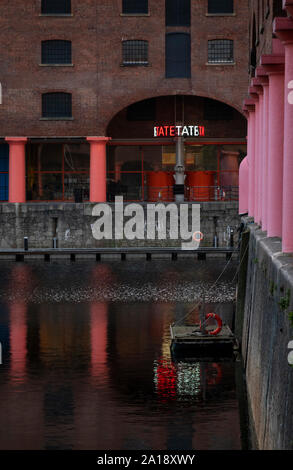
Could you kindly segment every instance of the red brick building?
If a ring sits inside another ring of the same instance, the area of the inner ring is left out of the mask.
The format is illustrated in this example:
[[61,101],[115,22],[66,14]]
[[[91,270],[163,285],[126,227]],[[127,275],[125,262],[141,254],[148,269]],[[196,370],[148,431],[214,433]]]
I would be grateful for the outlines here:
[[[247,90],[248,38],[248,1],[228,0],[84,0],[42,0],[14,1],[2,0],[0,7],[1,102],[0,107],[0,199],[23,203],[28,200],[79,200],[102,201],[122,192],[128,200],[173,199],[175,144],[174,135],[154,134],[154,128],[181,125],[185,144],[185,198],[192,200],[229,199],[237,198],[238,166],[246,151],[246,120],[242,110],[242,100]],[[205,130],[198,135],[198,127]]]

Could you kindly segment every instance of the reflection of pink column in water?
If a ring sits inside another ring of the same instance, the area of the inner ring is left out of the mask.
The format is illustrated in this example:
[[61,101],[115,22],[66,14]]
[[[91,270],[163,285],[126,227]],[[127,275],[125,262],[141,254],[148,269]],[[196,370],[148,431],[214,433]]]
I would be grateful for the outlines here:
[[15,302],[10,305],[10,351],[11,355],[10,374],[11,381],[16,383],[23,382],[25,378],[26,374],[26,366],[27,344],[26,346],[27,330],[26,317],[27,307],[24,302]]
[[263,55],[261,58],[261,63],[263,67],[267,72],[269,77],[269,108],[268,131],[268,177],[267,200],[267,233],[268,237],[282,237],[282,197],[283,175],[283,145],[284,123],[284,56],[274,54],[272,55]]
[[285,94],[284,99],[285,103],[284,114],[284,140],[283,181],[283,209],[282,232],[282,252],[293,252],[293,165],[292,151],[293,147],[293,22],[292,18],[276,18],[274,22],[274,32],[282,41],[285,47]]
[[244,214],[248,212],[248,201],[249,179],[249,170],[248,157],[245,157],[242,161],[239,168],[239,214]]
[[91,327],[91,373],[92,377],[100,377],[104,383],[107,376],[107,335],[108,313],[108,308],[107,303],[103,302],[93,302],[90,307]]

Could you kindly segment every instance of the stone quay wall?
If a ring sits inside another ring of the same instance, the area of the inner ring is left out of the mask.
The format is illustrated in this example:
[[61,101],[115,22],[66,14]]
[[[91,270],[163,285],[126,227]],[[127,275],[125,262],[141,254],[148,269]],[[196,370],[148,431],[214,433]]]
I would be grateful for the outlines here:
[[[29,248],[52,248],[53,239],[57,238],[59,248],[82,248],[136,246],[178,246],[182,240],[173,240],[168,238],[169,231],[168,216],[167,220],[167,240],[140,240],[105,240],[107,239],[97,240],[92,235],[92,226],[99,217],[91,215],[95,204],[91,203],[27,203],[23,204],[1,203],[0,208],[0,249],[22,249],[24,245],[24,237],[28,237]],[[237,244],[238,234],[237,229],[240,223],[240,219],[238,215],[238,202],[203,202],[201,206],[201,231],[204,236],[200,246],[213,246],[214,235],[218,235],[219,246],[227,246],[225,232],[228,226],[234,228],[234,243]],[[113,227],[115,214],[114,204],[109,203],[113,216]],[[146,214],[146,204],[141,203],[141,204]],[[191,214],[191,204],[189,204],[189,217]]]
[[[247,225],[244,234],[240,258],[244,260],[239,275],[236,323],[236,333],[241,343],[242,354],[246,377],[249,408],[253,424],[255,444],[257,448],[267,450],[288,450],[293,448],[292,430],[293,426],[293,368],[290,364],[290,355],[289,343],[293,338],[293,255],[283,254],[281,250],[281,240],[277,238],[267,238],[265,233],[247,217],[244,221]],[[245,249],[248,253],[247,264],[245,260]],[[247,246],[247,251],[243,244]]]

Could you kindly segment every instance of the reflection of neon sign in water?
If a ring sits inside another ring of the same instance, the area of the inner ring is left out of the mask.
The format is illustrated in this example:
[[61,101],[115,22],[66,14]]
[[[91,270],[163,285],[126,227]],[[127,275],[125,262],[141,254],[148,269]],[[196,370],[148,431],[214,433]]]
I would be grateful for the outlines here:
[[178,362],[176,365],[169,361],[161,359],[154,362],[154,381],[156,385],[156,392],[163,401],[178,399],[189,396],[198,397],[203,390],[205,385],[209,386],[217,386],[222,381],[222,368],[220,363],[204,363],[198,362],[194,363]]
[[154,374],[154,381],[156,386],[156,390],[158,394],[163,401],[172,400],[176,400],[176,390],[177,374],[175,365],[171,362],[163,359],[159,359],[158,361],[155,361]]

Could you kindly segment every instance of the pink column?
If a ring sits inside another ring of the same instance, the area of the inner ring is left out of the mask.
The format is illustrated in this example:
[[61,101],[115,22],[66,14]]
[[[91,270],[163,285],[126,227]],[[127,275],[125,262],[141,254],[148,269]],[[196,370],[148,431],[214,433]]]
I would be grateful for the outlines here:
[[263,195],[262,188],[262,183],[263,161],[263,95],[264,94],[260,93],[259,98],[259,113],[258,136],[258,143],[259,141],[258,148],[258,182],[257,180],[258,188],[258,199],[257,201],[258,207],[259,223],[262,227],[262,199]]
[[259,99],[258,106],[258,123],[257,128],[258,132],[257,135],[257,152],[256,156],[257,176],[256,184],[257,188],[257,198],[256,205],[257,203],[256,220],[257,223],[262,226],[262,206],[263,190],[262,186],[263,164],[263,118],[264,114],[263,105],[263,88],[259,79],[254,77],[252,80],[253,87],[256,91],[258,95]]
[[262,182],[261,186],[262,188],[261,203],[262,225],[262,230],[267,232],[267,198],[268,186],[267,182],[268,178],[268,127],[269,105],[269,80],[266,72],[262,67],[258,67],[256,71],[257,76],[263,88],[263,106],[262,129]]
[[255,173],[254,175],[255,169],[255,100],[251,99],[244,100],[244,104],[249,114],[248,119],[247,147],[248,149],[249,174],[249,182],[248,205],[248,212],[249,216],[254,217],[254,209],[255,187]]
[[269,78],[269,109],[268,132],[268,169],[267,208],[267,233],[268,237],[282,237],[282,199],[283,195],[282,191],[283,183],[283,147],[284,123],[284,56],[275,54],[270,55],[263,55],[261,58],[261,64],[268,74]]
[[248,199],[249,177],[249,170],[248,157],[245,157],[242,161],[239,168],[239,214],[246,214],[248,211]]
[[5,139],[9,146],[9,202],[14,203],[24,203],[26,200],[26,184],[25,153],[25,145],[27,141],[27,137],[6,137]]
[[282,252],[293,252],[293,169],[293,160],[292,156],[293,142],[293,20],[290,18],[276,18],[274,22],[274,32],[282,41],[285,47],[285,72],[284,87],[285,93],[284,100],[285,104],[284,113],[284,125],[283,178],[283,209],[282,232]]
[[110,138],[106,137],[87,137],[87,140],[90,144],[90,202],[106,202],[106,145]]
[[259,149],[259,130],[258,132],[259,126],[259,103],[258,96],[255,89],[251,86],[249,90],[251,96],[255,99],[255,108],[254,143],[254,176],[253,180],[254,186],[254,198],[253,202],[254,214],[254,218],[255,222],[259,224],[259,220],[258,193],[259,189],[258,182],[258,171]]

